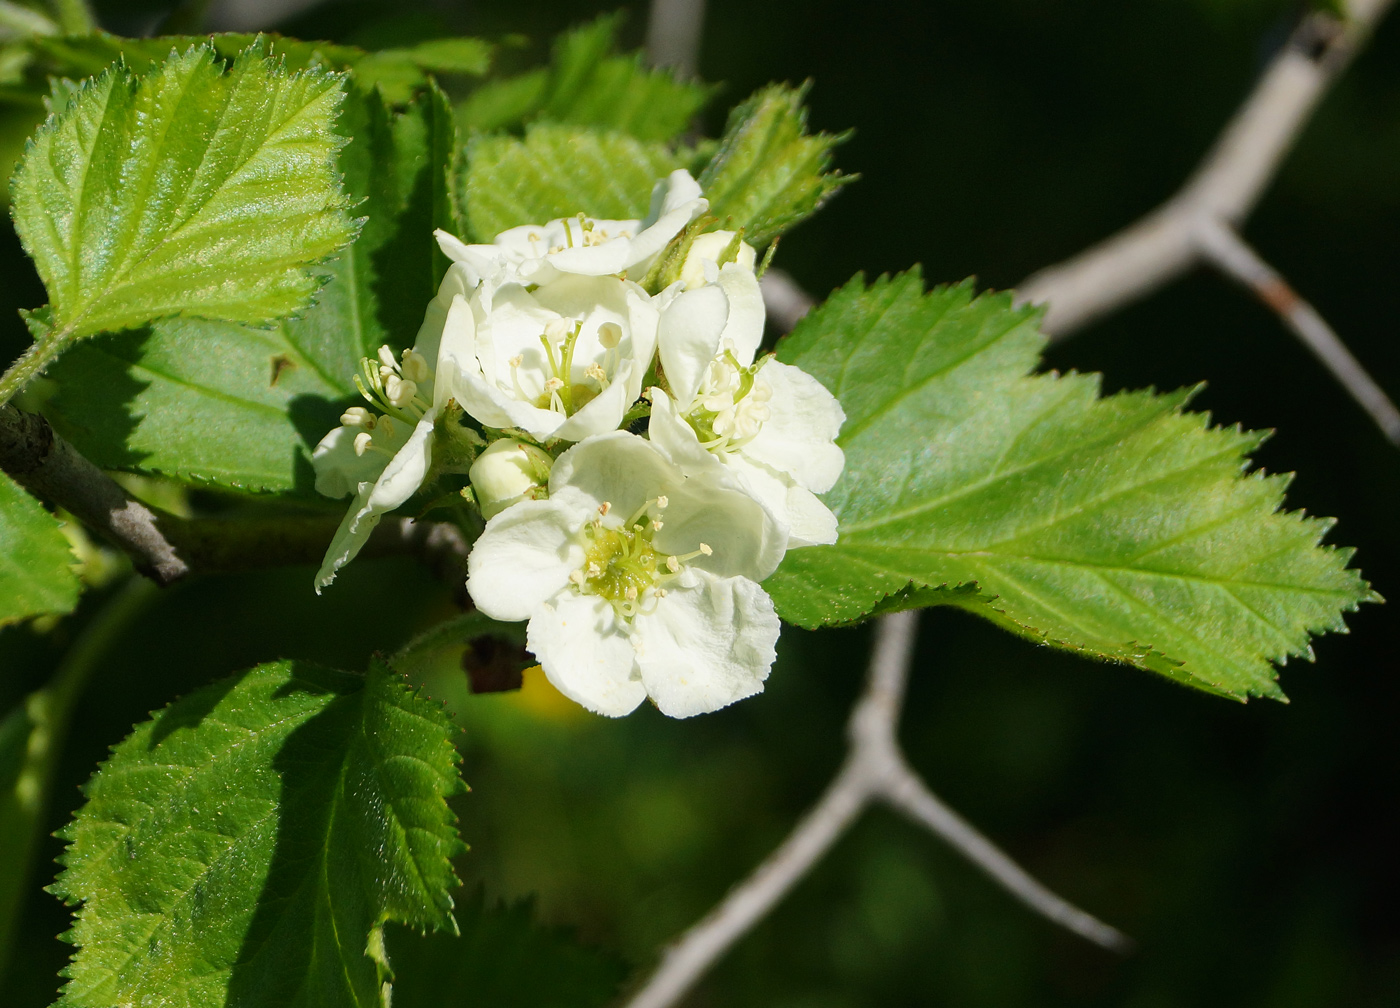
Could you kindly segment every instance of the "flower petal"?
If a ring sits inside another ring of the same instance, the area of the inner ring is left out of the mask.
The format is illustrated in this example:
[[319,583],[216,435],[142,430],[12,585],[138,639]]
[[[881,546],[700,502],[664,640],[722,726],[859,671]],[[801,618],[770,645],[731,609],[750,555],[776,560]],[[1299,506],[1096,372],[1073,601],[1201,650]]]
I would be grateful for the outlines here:
[[354,559],[376,527],[382,513],[371,508],[368,501],[374,485],[369,482],[359,484],[356,496],[334,535],[316,575],[315,586],[318,595],[333,582],[337,571]]
[[655,533],[653,541],[659,552],[672,555],[690,554],[707,545],[713,552],[690,559],[688,564],[722,577],[743,576],[760,582],[775,570],[787,547],[788,529],[780,520],[751,495],[742,490],[721,464],[720,469],[698,473],[670,486],[663,528]]
[[816,495],[797,484],[792,477],[747,458],[742,452],[727,457],[728,469],[744,489],[784,524],[788,530],[787,549],[836,543],[838,536],[837,518]]
[[591,501],[565,492],[546,500],[517,502],[491,519],[469,553],[467,589],[478,608],[491,618],[503,621],[517,621],[529,618],[549,599],[569,584],[569,574],[583,564],[585,554],[576,535],[596,506]]
[[742,577],[721,578],[701,571],[693,586],[669,590],[652,611],[634,620],[637,660],[646,691],[665,715],[680,718],[713,711],[761,691],[773,663],[780,625],[770,598],[757,583]]
[[[375,481],[387,465],[389,459],[381,452],[354,453],[354,441],[361,429],[338,426],[323,437],[312,453],[312,464],[316,474],[315,487],[318,493],[328,497],[339,498],[355,493],[360,483]],[[400,429],[402,425],[395,425],[395,430]]]
[[737,262],[727,264],[720,268],[717,284],[724,292],[728,302],[728,316],[720,341],[721,348],[732,348],[740,364],[746,366],[752,363],[763,338],[765,319],[765,308],[758,280],[752,270]]
[[428,410],[418,422],[404,446],[396,452],[374,485],[368,500],[368,506],[378,512],[393,510],[402,504],[420,488],[431,464],[432,437],[438,409],[433,408]]
[[582,596],[570,589],[561,592],[532,616],[527,629],[527,647],[539,660],[549,680],[561,693],[590,710],[609,717],[620,717],[633,711],[646,698],[646,689],[636,675],[636,660],[627,627],[619,621],[611,605],[597,596]]
[[661,314],[658,329],[658,348],[661,364],[673,394],[682,410],[688,409],[693,402],[708,368],[718,353],[729,317],[730,306],[725,291],[717,285],[708,285],[678,294]]
[[655,446],[638,436],[625,431],[615,431],[586,439],[565,452],[556,460],[550,479],[551,498],[568,487],[584,493],[597,505],[608,501],[614,512],[625,518],[654,497],[673,493],[684,484],[682,474]]
[[799,368],[770,359],[758,372],[758,377],[773,390],[769,405],[771,413],[756,437],[743,447],[744,454],[792,476],[801,485],[817,493],[824,493],[834,485],[844,467],[844,454],[834,441],[845,418],[844,412],[835,397],[813,377]]
[[[587,437],[617,430],[625,413],[636,396],[629,395],[635,364],[630,360],[623,360],[608,387],[554,429],[548,436],[571,441],[581,441]],[[562,419],[561,415],[553,414]]]

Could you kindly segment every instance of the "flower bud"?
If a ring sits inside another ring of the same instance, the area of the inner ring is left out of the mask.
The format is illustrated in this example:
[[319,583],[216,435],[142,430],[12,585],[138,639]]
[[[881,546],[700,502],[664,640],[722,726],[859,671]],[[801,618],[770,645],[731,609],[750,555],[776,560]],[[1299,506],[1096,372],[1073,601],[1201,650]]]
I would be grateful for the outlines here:
[[513,439],[506,438],[493,441],[471,466],[468,476],[484,518],[489,519],[519,501],[543,496],[552,465],[551,457],[539,448]]
[[[706,264],[716,265],[732,242],[736,233],[732,231],[720,230],[699,235],[693,240],[681,269],[680,277],[686,290],[705,285],[707,281]],[[755,269],[756,255],[754,248],[741,240],[734,262],[751,271]]]

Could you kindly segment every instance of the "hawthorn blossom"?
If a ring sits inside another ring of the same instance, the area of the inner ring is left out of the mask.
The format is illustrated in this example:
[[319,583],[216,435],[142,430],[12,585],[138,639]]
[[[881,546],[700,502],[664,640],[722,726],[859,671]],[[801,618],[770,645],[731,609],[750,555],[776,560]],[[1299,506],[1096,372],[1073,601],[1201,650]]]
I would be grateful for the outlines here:
[[402,505],[420,488],[431,470],[435,425],[451,394],[450,383],[438,382],[429,361],[436,361],[441,371],[443,351],[450,351],[450,341],[443,341],[443,327],[432,324],[431,316],[421,329],[414,346],[396,358],[388,346],[381,347],[376,359],[365,358],[354,382],[373,409],[352,405],[341,417],[341,425],[328,433],[311,453],[317,491],[332,498],[353,495],[353,500],[328,549],[316,577],[317,594],[334,580],[337,571],[357,555],[384,514]]
[[490,520],[470,554],[467,589],[480,611],[501,621],[528,620],[527,644],[551,681],[565,696],[607,717],[626,715],[649,696],[664,714],[679,718],[712,711],[760,691],[773,661],[780,626],[771,601],[758,583],[775,569],[786,547],[783,530],[756,500],[709,474],[688,477],[655,446],[630,432],[618,431],[583,440],[559,457],[550,476],[547,499],[516,502]]
[[461,289],[469,276],[454,265],[436,302],[451,298],[443,317],[445,379],[462,408],[484,426],[501,429],[517,428],[537,440],[557,439],[575,441],[618,428],[627,412],[640,395],[644,378],[655,354],[658,311],[639,285],[616,277],[563,274],[531,290],[518,283],[480,284],[469,293]]
[[491,283],[545,284],[564,274],[595,276],[630,274],[638,280],[654,259],[683,228],[709,208],[698,185],[688,172],[680,168],[654,186],[649,214],[643,220],[603,220],[583,216],[556,219],[542,225],[524,225],[501,232],[492,244],[468,244],[442,230],[436,232],[440,247],[449,258],[464,268],[468,286],[474,288],[484,281]]
[[718,266],[712,259],[701,263],[711,281],[676,295],[663,310],[659,330],[659,357],[670,391],[651,390],[652,407],[649,434],[687,474],[724,470],[789,528],[788,548],[836,542],[837,520],[816,495],[830,490],[844,467],[844,454],[834,442],[845,417],[837,399],[807,372],[769,357],[754,362],[763,335],[764,307],[753,268],[741,261]]

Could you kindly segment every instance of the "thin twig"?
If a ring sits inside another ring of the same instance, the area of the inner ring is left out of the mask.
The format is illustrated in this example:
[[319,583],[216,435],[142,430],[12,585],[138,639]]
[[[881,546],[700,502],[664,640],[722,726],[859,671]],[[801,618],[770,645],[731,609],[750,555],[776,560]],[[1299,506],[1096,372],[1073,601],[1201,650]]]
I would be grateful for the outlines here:
[[1194,174],[1174,197],[1133,225],[1065,262],[1041,270],[1018,286],[1021,300],[1049,306],[1043,326],[1053,339],[1062,339],[1103,315],[1143,297],[1186,272],[1199,261],[1201,252],[1194,230],[1205,219],[1239,225],[1253,209],[1325,91],[1354,56],[1394,0],[1349,0],[1345,21],[1319,10],[1308,14],[1264,72],[1251,94]]
[[699,50],[705,10],[705,0],[652,0],[649,16],[645,50],[652,66],[672,68],[681,78],[693,77],[697,74]]
[[1250,290],[1295,333],[1370,416],[1391,442],[1400,445],[1400,411],[1381,387],[1376,383],[1320,314],[1306,301],[1231,228],[1217,221],[1202,221],[1195,233],[1201,254],[1224,273]]
[[780,334],[790,332],[815,305],[815,299],[801,287],[786,271],[770,267],[759,281],[768,320]]
[[776,905],[848,829],[875,798],[882,799],[944,839],[1030,907],[1063,926],[1107,948],[1122,952],[1132,946],[1124,935],[1050,892],[934,796],[910,768],[899,749],[896,732],[917,629],[917,612],[908,611],[884,617],[878,622],[867,684],[848,721],[849,750],[842,767],[819,801],[767,859],[665,952],[657,970],[627,1004],[626,1008],[668,1008],[682,998],[711,966]]

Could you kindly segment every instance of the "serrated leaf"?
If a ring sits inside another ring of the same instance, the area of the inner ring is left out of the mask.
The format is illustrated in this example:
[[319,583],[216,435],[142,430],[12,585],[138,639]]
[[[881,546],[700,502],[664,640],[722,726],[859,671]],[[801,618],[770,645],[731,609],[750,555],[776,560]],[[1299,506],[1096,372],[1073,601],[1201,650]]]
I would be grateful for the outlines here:
[[482,75],[489,69],[493,46],[479,39],[460,37],[430,40],[411,47],[380,50],[364,55],[353,63],[355,75],[366,89],[377,88],[391,104],[406,104],[415,92],[429,85],[428,73]]
[[339,164],[348,190],[367,219],[357,240],[326,268],[331,276],[312,309],[265,329],[187,319],[165,320],[144,331],[104,336],[75,347],[49,371],[60,387],[45,409],[59,430],[92,460],[105,467],[132,469],[251,490],[311,492],[310,448],[337,423],[342,403],[356,395],[351,379],[361,360],[386,342],[399,347],[411,343],[443,268],[432,234],[433,227],[458,228],[450,197],[450,170],[455,144],[451,111],[442,93],[434,88],[401,113],[390,112],[378,95],[352,90],[345,103],[339,130],[354,138],[340,151]]
[[462,199],[467,226],[477,241],[488,242],[504,229],[584,212],[600,219],[636,219],[646,215],[653,185],[671,171],[684,165],[683,157],[659,144],[647,144],[620,133],[599,133],[584,128],[548,125],[530,126],[523,139],[503,135],[474,137],[467,143]]
[[250,49],[225,73],[210,46],[202,45],[170,58],[144,76],[117,66],[81,86],[38,132],[22,160],[12,186],[16,227],[49,292],[56,340],[136,327],[162,317],[179,316],[262,324],[302,309],[320,284],[307,267],[343,248],[355,232],[333,170],[337,139],[331,130],[341,95],[338,77],[315,69],[292,75]]
[[[1043,344],[1034,310],[1013,308],[1009,294],[973,296],[970,283],[924,292],[918,270],[868,286],[858,277],[807,318],[780,347],[779,357],[810,372],[840,398],[848,417],[839,439],[848,457],[845,473],[826,499],[841,521],[838,544],[791,551],[766,585],[785,619],[806,626],[855,620],[877,609],[938,602],[959,605],[1037,640],[1145,668],[1220,694],[1280,696],[1271,662],[1309,653],[1309,634],[1344,629],[1340,613],[1376,596],[1347,564],[1351,552],[1317,546],[1331,522],[1278,511],[1288,478],[1241,473],[1260,435],[1208,426],[1208,416],[1180,412],[1190,393],[1133,392],[1100,398],[1097,376],[1030,374]],[[963,591],[921,594],[947,586]]]
[[193,1008],[225,1004],[351,1006],[381,1005],[382,922],[453,929],[450,890],[457,884],[448,859],[462,849],[445,799],[459,788],[449,720],[439,704],[421,696],[377,659],[366,678],[295,661],[268,664],[200,690],[165,709],[119,744],[86,788],[88,800],[64,834],[69,843],[54,893],[81,904],[70,939],[78,946],[59,1005],[65,1008],[106,1008],[127,1003]]
[[393,1008],[601,1008],[615,998],[628,969],[620,959],[579,943],[568,930],[537,924],[529,901],[487,908],[481,891],[457,910],[461,936],[440,933],[422,936],[397,927],[389,931],[387,945],[394,973]]
[[530,121],[585,126],[621,132],[644,141],[668,141],[684,131],[713,94],[714,88],[695,82],[678,80],[669,70],[648,68],[640,53],[614,54],[622,15],[605,15],[560,36],[555,42],[549,67],[488,83],[473,91],[458,107],[459,122],[465,129],[486,132],[518,128]]
[[5,473],[0,472],[0,626],[40,614],[70,612],[75,605],[80,591],[78,578],[71,568],[74,558],[56,519]]
[[732,229],[744,228],[746,240],[757,245],[765,244],[812,214],[842,186],[858,177],[829,171],[833,148],[846,138],[824,133],[806,134],[807,113],[803,103],[807,87],[794,89],[784,85],[769,85],[732,110],[719,148],[698,180],[711,203],[711,212]]

